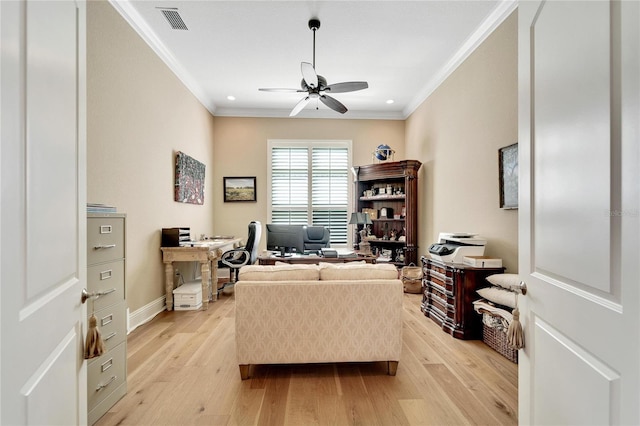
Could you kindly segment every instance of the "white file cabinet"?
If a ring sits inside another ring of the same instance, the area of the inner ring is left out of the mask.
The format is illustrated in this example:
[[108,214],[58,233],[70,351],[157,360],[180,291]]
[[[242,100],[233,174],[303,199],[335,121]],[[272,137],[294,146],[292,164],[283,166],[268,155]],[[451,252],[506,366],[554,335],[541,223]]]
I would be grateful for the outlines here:
[[121,398],[126,394],[126,334],[125,265],[125,225],[126,215],[117,213],[105,214],[87,213],[87,263],[88,267],[87,288],[89,293],[99,293],[103,295],[87,301],[87,315],[95,314],[98,326],[105,344],[105,353],[99,357],[88,360],[87,374],[88,378],[88,423],[93,424]]

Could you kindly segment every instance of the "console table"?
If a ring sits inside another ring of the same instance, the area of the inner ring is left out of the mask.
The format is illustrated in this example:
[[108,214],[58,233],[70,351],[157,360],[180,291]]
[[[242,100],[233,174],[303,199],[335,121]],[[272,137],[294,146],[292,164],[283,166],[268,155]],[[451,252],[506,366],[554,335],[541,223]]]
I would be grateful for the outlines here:
[[[195,261],[200,263],[201,267],[202,295],[202,309],[207,311],[209,302],[208,291],[209,282],[217,282],[217,262],[224,251],[234,248],[240,243],[241,238],[235,238],[231,239],[223,239],[197,242],[192,246],[170,247],[161,247],[163,261],[165,269],[166,309],[169,311],[173,310],[173,293],[174,273],[173,262],[186,262]],[[213,290],[214,301],[217,297],[217,292]],[[211,280],[212,276],[215,280]]]
[[270,254],[263,254],[258,257],[258,261],[260,265],[275,265],[276,262],[282,262],[292,264],[317,264],[321,262],[336,263],[340,263],[365,260],[368,263],[376,263],[376,258],[373,256],[360,254],[356,257],[344,257],[330,258],[319,256],[294,254],[286,257],[281,257]]

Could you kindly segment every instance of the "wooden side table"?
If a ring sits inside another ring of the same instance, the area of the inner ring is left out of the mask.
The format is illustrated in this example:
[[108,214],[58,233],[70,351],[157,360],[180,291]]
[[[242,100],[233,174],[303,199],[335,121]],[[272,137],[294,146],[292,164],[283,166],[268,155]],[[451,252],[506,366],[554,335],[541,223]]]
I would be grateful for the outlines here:
[[[240,237],[235,239],[215,240],[208,242],[200,243],[194,246],[168,247],[161,247],[165,272],[166,308],[169,311],[173,310],[173,283],[174,273],[173,262],[187,262],[194,261],[200,263],[201,270],[202,292],[202,309],[207,311],[209,300],[208,294],[209,284],[217,281],[217,262],[225,250],[234,248],[241,241]],[[213,291],[214,302],[217,297],[217,292]]]

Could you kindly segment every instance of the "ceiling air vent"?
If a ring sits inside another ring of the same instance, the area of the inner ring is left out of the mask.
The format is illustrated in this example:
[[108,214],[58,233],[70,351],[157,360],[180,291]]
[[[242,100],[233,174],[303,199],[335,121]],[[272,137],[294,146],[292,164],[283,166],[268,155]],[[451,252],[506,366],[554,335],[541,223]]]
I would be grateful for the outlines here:
[[172,29],[177,30],[188,30],[188,29],[182,18],[179,14],[177,8],[162,8],[160,10],[169,23]]

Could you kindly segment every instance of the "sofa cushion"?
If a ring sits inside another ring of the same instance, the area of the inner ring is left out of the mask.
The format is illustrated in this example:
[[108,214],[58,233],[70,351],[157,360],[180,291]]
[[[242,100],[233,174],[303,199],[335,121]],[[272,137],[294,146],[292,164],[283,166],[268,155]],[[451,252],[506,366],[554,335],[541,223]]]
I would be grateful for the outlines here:
[[322,262],[319,265],[319,270],[320,280],[385,280],[398,278],[398,272],[395,266],[391,264],[370,264],[363,262],[330,263]]
[[239,281],[307,281],[311,280],[316,281],[319,279],[318,265],[296,264],[287,264],[285,265],[247,265],[240,268],[238,277]]

